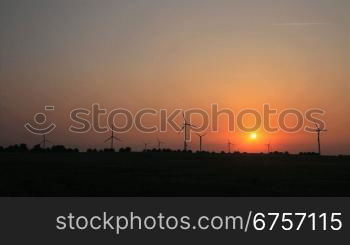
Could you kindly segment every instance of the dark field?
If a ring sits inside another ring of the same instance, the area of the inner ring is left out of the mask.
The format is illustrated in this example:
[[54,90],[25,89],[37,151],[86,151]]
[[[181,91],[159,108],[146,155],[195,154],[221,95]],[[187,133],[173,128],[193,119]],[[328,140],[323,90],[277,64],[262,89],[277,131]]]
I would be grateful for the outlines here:
[[0,153],[0,196],[7,196],[350,196],[350,157],[331,157],[280,155],[261,155],[192,154],[176,153]]

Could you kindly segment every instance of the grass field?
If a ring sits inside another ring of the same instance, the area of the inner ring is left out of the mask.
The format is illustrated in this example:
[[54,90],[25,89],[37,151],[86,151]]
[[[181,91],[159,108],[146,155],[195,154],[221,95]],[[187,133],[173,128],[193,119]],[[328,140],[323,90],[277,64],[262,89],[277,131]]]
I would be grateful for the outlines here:
[[171,152],[167,153],[150,153],[0,153],[0,196],[7,196],[350,196],[350,157],[342,157],[282,155],[242,154],[238,155],[218,154],[196,154]]

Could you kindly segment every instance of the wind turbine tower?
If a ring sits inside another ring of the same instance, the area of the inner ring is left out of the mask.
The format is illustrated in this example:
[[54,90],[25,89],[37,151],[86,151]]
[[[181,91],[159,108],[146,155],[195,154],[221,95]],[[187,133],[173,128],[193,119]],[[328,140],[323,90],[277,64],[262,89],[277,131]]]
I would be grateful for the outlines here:
[[268,154],[271,153],[271,143],[270,141],[267,145],[266,143],[267,151]]
[[229,139],[227,146],[228,146],[228,153],[231,153],[231,146],[235,146],[235,144],[231,143]]
[[199,151],[202,152],[202,138],[206,136],[208,134],[197,134],[197,135],[199,138],[200,145],[199,146]]
[[179,133],[183,132],[184,134],[184,151],[187,151],[187,140],[188,128],[195,128],[197,127],[193,125],[187,121],[185,117],[185,113],[183,113],[183,121],[184,119],[183,125]]
[[105,143],[109,141],[111,142],[111,144],[110,149],[114,149],[114,141],[120,141],[122,140],[114,136],[114,126],[112,126],[112,133],[110,137],[105,140]]
[[320,136],[321,132],[325,132],[327,131],[326,129],[322,129],[316,124],[315,123],[316,129],[312,130],[316,132],[317,132],[317,136],[318,148],[318,154],[321,155],[321,145]]
[[42,145],[44,149],[46,148],[46,144],[48,143],[52,144],[52,142],[46,139],[46,135],[44,133],[43,138],[43,140],[38,144],[41,145]]
[[160,141],[159,138],[157,139],[158,147],[159,152],[161,149],[162,144],[164,144],[164,142]]

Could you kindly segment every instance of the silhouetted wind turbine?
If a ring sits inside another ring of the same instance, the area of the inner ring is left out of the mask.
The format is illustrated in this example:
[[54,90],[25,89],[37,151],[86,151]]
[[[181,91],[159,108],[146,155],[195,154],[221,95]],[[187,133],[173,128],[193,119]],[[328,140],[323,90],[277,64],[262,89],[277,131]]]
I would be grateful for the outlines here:
[[229,139],[227,146],[228,146],[228,153],[231,153],[231,146],[235,146],[235,144],[231,143]]
[[188,122],[187,121],[185,117],[185,113],[183,113],[183,119],[184,121],[183,126],[180,131],[179,133],[184,132],[184,151],[187,151],[187,131],[188,127],[191,128],[196,128],[196,126],[191,124]]
[[149,143],[144,143],[144,151],[148,151],[147,150]]
[[320,127],[316,124],[315,123],[316,129],[312,130],[316,132],[317,132],[318,149],[319,156],[320,154],[321,156],[321,147],[320,136],[321,132],[326,132],[327,130],[319,128]]
[[160,141],[158,137],[157,141],[158,145],[158,150],[160,150],[161,149],[161,145],[165,143],[161,141]]
[[48,143],[52,144],[52,142],[46,139],[46,135],[44,133],[43,138],[43,140],[38,144],[43,146],[43,148],[46,148],[46,144]]
[[200,146],[199,147],[199,151],[202,152],[202,138],[206,136],[207,134],[208,133],[202,134],[198,134],[197,132],[197,136],[199,137]]
[[112,126],[112,133],[110,137],[105,140],[105,142],[111,141],[111,149],[114,149],[114,140],[119,141],[120,141],[122,140],[114,136],[114,126]]
[[267,148],[267,153],[270,153],[271,151],[271,142],[267,143],[269,144],[265,144]]

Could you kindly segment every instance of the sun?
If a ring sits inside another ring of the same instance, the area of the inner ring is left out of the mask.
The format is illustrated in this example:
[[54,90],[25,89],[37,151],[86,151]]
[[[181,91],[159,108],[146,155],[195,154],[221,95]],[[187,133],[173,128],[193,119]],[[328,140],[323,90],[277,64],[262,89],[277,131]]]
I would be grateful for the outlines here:
[[250,135],[250,139],[254,140],[257,139],[257,133],[251,133]]

